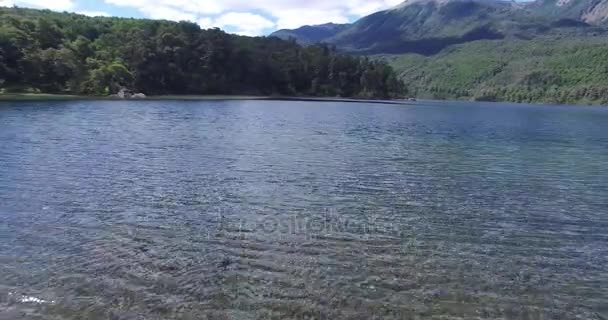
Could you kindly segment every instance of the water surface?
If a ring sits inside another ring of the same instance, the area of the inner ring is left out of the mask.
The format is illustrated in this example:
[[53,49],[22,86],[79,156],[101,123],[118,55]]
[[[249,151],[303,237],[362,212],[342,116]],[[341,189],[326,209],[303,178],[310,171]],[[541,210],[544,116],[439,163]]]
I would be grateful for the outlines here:
[[0,319],[343,319],[608,319],[608,110],[599,108],[522,106],[504,104],[426,103],[407,105],[262,101],[108,101],[0,103]]

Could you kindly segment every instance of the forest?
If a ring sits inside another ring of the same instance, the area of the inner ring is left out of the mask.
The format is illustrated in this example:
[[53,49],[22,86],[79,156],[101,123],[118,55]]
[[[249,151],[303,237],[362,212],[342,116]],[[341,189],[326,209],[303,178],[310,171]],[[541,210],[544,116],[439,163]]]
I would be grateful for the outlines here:
[[530,103],[569,104],[608,104],[608,38],[602,35],[592,36],[539,38],[530,40],[485,40],[454,46],[432,56],[413,54],[385,57],[392,65],[406,84],[406,89],[412,96],[435,99],[454,99],[488,101],[506,101]]
[[261,95],[316,96],[371,98],[394,98],[403,96],[405,86],[386,62],[367,58],[341,54],[328,45],[300,46],[294,41],[283,40],[273,37],[246,37],[229,34],[219,29],[203,30],[195,23],[108,17],[89,17],[83,15],[13,7],[0,9],[0,93],[24,92],[106,96],[125,88],[150,95]]

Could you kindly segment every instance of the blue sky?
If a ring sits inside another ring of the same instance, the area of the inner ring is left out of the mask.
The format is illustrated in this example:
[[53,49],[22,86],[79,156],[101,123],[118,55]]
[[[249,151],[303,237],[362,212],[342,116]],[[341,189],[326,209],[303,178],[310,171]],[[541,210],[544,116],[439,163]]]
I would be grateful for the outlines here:
[[0,6],[18,6],[76,12],[89,15],[117,16],[175,20],[186,20],[195,22],[204,27],[219,27],[229,32],[247,35],[264,35],[276,30],[284,28],[294,28],[309,24],[319,24],[329,22],[342,23],[351,22],[362,16],[397,5],[404,0],[343,0],[339,1],[331,0],[0,0]]

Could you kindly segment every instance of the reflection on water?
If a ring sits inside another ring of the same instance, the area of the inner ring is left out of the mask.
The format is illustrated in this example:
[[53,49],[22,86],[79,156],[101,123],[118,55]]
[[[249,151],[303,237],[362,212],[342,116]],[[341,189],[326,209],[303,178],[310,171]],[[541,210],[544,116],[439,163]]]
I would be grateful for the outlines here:
[[65,102],[0,104],[0,319],[265,319],[269,318],[348,319],[574,319],[608,319],[608,111],[603,109],[442,103],[409,106],[333,103],[248,101],[230,102]]

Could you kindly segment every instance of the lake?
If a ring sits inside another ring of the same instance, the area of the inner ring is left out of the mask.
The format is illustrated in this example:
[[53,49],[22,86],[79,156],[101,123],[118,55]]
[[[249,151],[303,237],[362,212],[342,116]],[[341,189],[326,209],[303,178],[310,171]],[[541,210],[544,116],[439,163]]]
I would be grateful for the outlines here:
[[0,319],[472,319],[608,319],[608,109],[598,108],[452,102],[420,102],[406,106],[368,103],[261,101],[56,101],[52,102],[0,102]]

